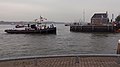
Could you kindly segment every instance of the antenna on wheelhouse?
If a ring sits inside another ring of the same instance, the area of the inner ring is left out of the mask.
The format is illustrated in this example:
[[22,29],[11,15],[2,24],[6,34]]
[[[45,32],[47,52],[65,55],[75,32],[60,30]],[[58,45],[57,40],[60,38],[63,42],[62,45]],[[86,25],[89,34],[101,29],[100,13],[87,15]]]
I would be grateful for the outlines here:
[[39,23],[41,23],[41,14],[39,18]]

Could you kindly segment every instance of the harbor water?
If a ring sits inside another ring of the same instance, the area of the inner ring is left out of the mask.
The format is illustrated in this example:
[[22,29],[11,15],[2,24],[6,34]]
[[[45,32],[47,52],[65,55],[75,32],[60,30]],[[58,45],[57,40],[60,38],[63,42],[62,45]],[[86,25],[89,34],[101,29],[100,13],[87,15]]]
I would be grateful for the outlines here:
[[56,55],[73,54],[116,54],[116,50],[118,41],[120,38],[120,33],[90,33],[74,32],[70,32],[70,30],[69,26],[64,26],[64,24],[56,24],[57,29],[57,33],[56,35],[54,34],[8,34],[3,31],[6,29],[12,28],[15,26],[13,25],[0,25],[0,58],[18,57],[30,56],[47,55]]

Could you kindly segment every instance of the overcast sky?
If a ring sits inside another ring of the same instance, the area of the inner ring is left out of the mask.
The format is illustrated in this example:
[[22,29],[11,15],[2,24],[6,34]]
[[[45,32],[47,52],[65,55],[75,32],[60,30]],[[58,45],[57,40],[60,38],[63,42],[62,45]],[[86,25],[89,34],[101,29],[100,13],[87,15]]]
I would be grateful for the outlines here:
[[108,11],[109,17],[110,18],[111,18],[111,14],[113,13],[115,18],[119,13],[120,15],[120,0],[0,0],[0,20],[9,21],[31,21],[37,18],[41,15],[46,18],[50,21],[59,21],[70,22],[82,20],[81,21],[83,20],[83,13],[85,10],[85,20],[88,22],[90,22],[90,19],[93,14],[97,12],[104,12]]

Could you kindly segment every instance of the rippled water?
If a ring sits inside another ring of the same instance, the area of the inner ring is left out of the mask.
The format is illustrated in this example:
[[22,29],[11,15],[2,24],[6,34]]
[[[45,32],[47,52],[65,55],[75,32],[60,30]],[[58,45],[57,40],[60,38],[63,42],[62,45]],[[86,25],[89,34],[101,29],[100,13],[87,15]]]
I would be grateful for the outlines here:
[[116,52],[116,50],[118,39],[120,39],[120,34],[118,33],[89,33],[71,32],[69,31],[69,27],[66,27],[62,24],[57,24],[57,32],[56,36],[55,34],[44,35],[38,34],[8,34],[3,31],[6,29],[14,27],[11,25],[0,25],[0,58],[16,57],[27,56],[45,55],[55,55],[72,54],[115,54]]

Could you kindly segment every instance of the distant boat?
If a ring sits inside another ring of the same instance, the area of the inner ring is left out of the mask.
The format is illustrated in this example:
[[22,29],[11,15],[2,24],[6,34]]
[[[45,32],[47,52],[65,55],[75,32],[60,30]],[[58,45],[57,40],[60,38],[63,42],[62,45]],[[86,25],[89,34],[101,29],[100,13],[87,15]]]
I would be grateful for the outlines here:
[[67,24],[65,24],[65,26],[70,26]]
[[70,23],[66,23],[65,26],[70,26],[71,24]]
[[26,27],[24,25],[16,25],[15,28],[19,28]]

